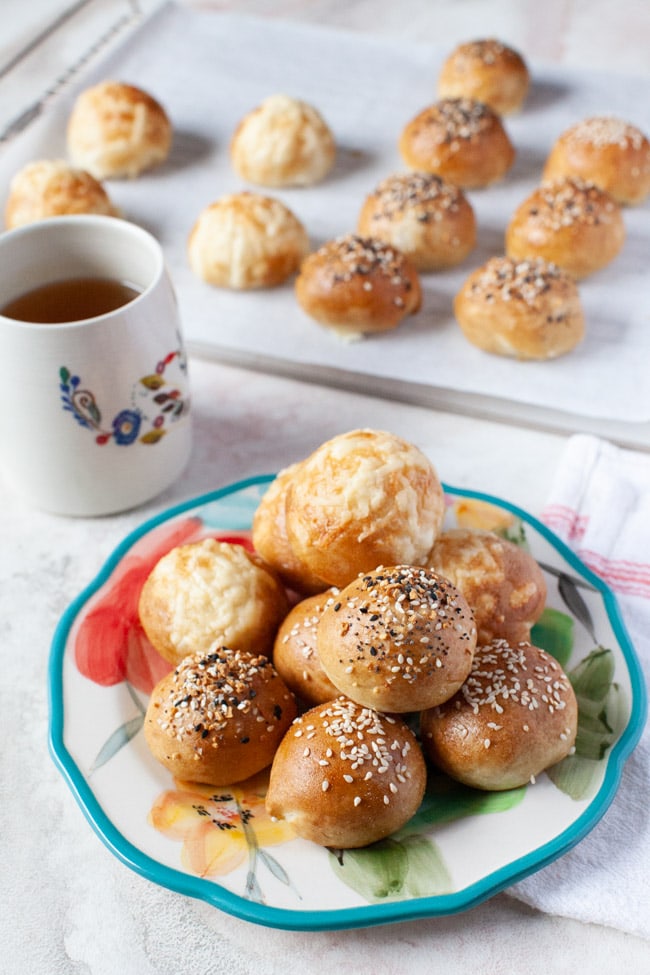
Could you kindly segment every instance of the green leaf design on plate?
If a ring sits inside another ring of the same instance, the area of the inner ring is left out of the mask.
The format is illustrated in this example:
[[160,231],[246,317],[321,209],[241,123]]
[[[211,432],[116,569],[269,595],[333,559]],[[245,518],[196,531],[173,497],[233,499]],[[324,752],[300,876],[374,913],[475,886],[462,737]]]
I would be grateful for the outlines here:
[[573,619],[569,615],[551,607],[545,607],[539,619],[531,629],[531,643],[543,649],[549,653],[564,667],[570,657],[574,641],[574,626]]
[[614,671],[614,659],[611,651],[601,646],[597,646],[594,650],[575,667],[568,675],[579,702],[585,706],[598,703],[604,701],[612,682]]
[[511,523],[503,527],[494,529],[496,534],[526,550],[529,550],[529,545],[523,521],[519,518],[515,518]]
[[466,816],[502,812],[515,807],[523,800],[526,792],[526,786],[500,792],[487,792],[471,788],[453,780],[443,774],[430,771],[424,798],[419,809],[415,815],[396,835],[400,837],[417,833],[433,825],[440,825]]
[[440,825],[466,816],[501,812],[512,808],[522,801],[526,792],[526,787],[500,792],[489,793],[467,787],[439,773],[431,772],[423,801],[417,813],[403,828],[387,839],[358,850],[330,851],[331,865],[338,878],[370,902],[378,902],[447,893],[453,889],[451,877],[436,843],[422,833],[434,825]]
[[274,877],[283,883],[288,886],[292,886],[289,875],[279,862],[270,854],[261,847],[258,850],[258,859],[267,867]]
[[440,895],[452,890],[451,878],[436,844],[424,836],[409,836],[399,839],[391,837],[361,849],[330,851],[330,863],[339,880],[372,903],[400,900],[415,897]]
[[101,767],[107,762],[139,732],[144,722],[144,714],[140,713],[126,722],[114,731],[109,737],[100,750],[94,761],[89,773],[91,774]]
[[578,728],[575,746],[575,752],[547,771],[549,777],[559,789],[575,799],[584,799],[590,792],[599,776],[601,764],[607,752],[625,726],[628,710],[626,699],[619,685],[613,682],[614,670],[614,658],[611,650],[598,646],[568,674],[576,695],[578,706]]

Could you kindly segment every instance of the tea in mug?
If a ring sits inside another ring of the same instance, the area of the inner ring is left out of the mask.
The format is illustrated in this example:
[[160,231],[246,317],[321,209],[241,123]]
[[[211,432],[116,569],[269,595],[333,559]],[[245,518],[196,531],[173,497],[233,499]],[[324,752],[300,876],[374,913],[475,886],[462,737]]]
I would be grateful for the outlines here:
[[57,281],[42,285],[23,294],[12,300],[0,310],[0,314],[19,321],[41,324],[54,324],[79,321],[103,315],[124,306],[136,298],[142,292],[129,283],[107,278],[76,278]]

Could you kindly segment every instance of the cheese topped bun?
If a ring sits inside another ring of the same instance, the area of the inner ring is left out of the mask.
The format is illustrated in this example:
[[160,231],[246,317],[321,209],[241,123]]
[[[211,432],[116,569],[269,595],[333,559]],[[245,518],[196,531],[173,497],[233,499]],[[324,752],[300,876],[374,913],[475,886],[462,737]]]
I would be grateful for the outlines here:
[[231,141],[230,152],[233,168],[242,179],[267,187],[306,186],[320,182],[333,167],[336,157],[336,147],[334,137],[328,125],[316,108],[304,101],[280,93],[267,98],[240,121]]
[[286,504],[286,529],[291,548],[301,562],[328,585],[343,587],[361,572],[371,571],[380,564],[425,564],[442,523],[445,507],[443,488],[431,461],[415,446],[391,433],[368,429],[358,429],[339,435],[324,443],[301,463],[289,487]]

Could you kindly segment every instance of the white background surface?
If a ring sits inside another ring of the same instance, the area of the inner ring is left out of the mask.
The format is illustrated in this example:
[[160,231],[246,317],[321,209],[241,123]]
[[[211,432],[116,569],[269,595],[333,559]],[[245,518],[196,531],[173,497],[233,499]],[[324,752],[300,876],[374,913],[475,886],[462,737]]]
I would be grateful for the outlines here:
[[[0,916],[0,972],[7,975],[30,972],[52,975],[189,975],[193,973],[264,973],[270,975],[346,970],[357,975],[392,975],[435,970],[495,975],[589,972],[605,975],[650,973],[649,943],[622,932],[536,913],[504,894],[461,916],[353,932],[300,934],[257,928],[146,882],[117,861],[93,834],[48,756],[46,677],[50,639],[61,614],[128,531],[164,507],[247,476],[271,471],[301,457],[326,438],[354,426],[384,427],[432,449],[440,475],[452,484],[483,489],[540,514],[565,438],[379,400],[196,361],[191,363],[196,429],[195,451],[186,474],[167,494],[139,511],[95,521],[58,519],[30,510],[0,484],[0,628],[4,672],[0,687],[0,834],[3,838],[3,906]],[[560,0],[522,2],[498,0],[405,0],[401,3],[320,1],[306,5],[288,0],[237,3],[237,11],[319,22],[387,35],[449,42],[492,32],[551,63],[648,72],[650,8],[644,0],[622,4]],[[59,4],[3,0],[2,55],[14,36],[24,40]],[[40,64],[47,85],[50,62]]]

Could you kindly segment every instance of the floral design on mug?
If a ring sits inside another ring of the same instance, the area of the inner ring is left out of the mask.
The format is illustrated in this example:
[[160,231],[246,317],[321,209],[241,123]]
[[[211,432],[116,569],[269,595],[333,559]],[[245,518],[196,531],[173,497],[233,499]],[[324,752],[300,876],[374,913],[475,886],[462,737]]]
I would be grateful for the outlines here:
[[156,444],[165,435],[170,424],[176,421],[189,410],[189,400],[180,388],[167,382],[164,376],[166,368],[177,359],[181,372],[186,372],[186,363],[181,349],[169,353],[157,364],[154,372],[141,377],[134,385],[131,405],[119,411],[108,426],[103,424],[101,412],[93,392],[81,387],[81,378],[62,365],[59,370],[59,387],[64,411],[68,411],[81,426],[94,432],[96,444],[103,445],[111,441],[120,446],[126,446],[138,441],[145,444]]

